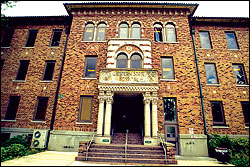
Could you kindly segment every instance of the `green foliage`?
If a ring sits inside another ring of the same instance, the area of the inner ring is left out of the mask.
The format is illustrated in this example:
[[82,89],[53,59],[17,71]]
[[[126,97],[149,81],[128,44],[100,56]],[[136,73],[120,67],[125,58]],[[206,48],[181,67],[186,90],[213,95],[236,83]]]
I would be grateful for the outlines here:
[[1,147],[1,162],[12,159],[17,157],[26,155],[27,147],[23,146],[25,145],[19,144],[12,144],[7,147]]
[[2,143],[1,144],[2,147],[7,147],[11,145],[12,144],[21,144],[26,147],[30,146],[28,145],[27,136],[28,135],[17,135],[19,136],[15,136],[9,139]]
[[231,139],[226,135],[227,136],[222,136],[222,137],[216,134],[213,134],[209,141],[208,150],[209,148],[209,155],[212,157],[216,157],[215,150],[216,147],[219,147],[228,148],[229,154],[229,162],[237,166],[249,166],[249,138],[240,137]]

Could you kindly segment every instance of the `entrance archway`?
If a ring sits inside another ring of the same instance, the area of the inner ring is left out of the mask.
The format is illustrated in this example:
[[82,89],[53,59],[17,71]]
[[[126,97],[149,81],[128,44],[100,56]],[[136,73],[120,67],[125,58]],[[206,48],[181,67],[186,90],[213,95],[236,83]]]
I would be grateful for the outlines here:
[[111,129],[112,133],[126,133],[127,128],[128,129],[130,134],[131,133],[135,133],[142,134],[144,127],[144,109],[143,98],[142,94],[115,94],[114,96],[114,100],[112,108]]

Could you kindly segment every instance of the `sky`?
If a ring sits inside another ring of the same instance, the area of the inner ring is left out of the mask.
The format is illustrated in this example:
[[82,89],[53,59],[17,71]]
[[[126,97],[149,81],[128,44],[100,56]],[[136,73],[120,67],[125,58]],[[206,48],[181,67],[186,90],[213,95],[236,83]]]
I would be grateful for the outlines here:
[[[195,3],[199,4],[198,8],[194,14],[194,16],[215,17],[248,17],[249,19],[249,1],[159,1],[159,2],[182,3]],[[5,14],[7,16],[45,16],[64,15],[68,15],[63,5],[63,3],[87,2],[89,1],[20,1],[14,4],[17,6],[13,7],[14,8],[9,8],[4,11],[2,11],[2,6],[1,9],[1,13]],[[110,2],[118,2],[116,1],[107,1]],[[132,2],[130,1],[125,1],[128,2]],[[149,2],[151,1],[147,1],[145,2]],[[93,2],[95,1],[90,1]],[[106,1],[101,1],[104,2]],[[152,1],[155,2],[157,1]]]

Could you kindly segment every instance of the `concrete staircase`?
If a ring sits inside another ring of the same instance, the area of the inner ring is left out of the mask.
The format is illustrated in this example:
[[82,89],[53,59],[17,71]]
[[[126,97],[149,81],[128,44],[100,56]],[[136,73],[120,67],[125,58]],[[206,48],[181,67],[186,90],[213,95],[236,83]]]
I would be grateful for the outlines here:
[[[175,159],[174,148],[171,147],[167,148],[167,160],[165,160],[165,156],[163,148],[160,146],[151,146],[141,145],[142,143],[142,139],[141,139],[136,142],[137,139],[142,138],[138,135],[132,134],[130,134],[131,139],[127,141],[131,141],[130,142],[127,146],[127,151],[125,155],[125,138],[124,134],[116,134],[112,140],[112,144],[92,144],[88,151],[87,160],[88,161],[94,162],[113,163],[118,163],[141,164],[153,164],[157,165],[164,164],[177,164],[177,161]],[[74,159],[77,161],[86,161],[86,150],[82,149],[83,147],[84,149],[84,144],[79,143],[79,148],[78,156]]]

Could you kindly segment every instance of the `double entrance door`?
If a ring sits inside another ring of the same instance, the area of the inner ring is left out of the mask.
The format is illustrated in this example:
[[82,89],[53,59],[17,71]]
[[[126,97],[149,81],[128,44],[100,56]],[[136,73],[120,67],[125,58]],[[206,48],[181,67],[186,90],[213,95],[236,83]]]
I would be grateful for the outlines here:
[[112,122],[111,127],[112,127],[111,132],[114,133],[126,133],[126,129],[127,130],[131,133],[135,133],[142,134],[144,127],[144,109],[143,98],[142,94],[115,94],[114,97],[114,102],[112,108],[112,119],[111,117]]

